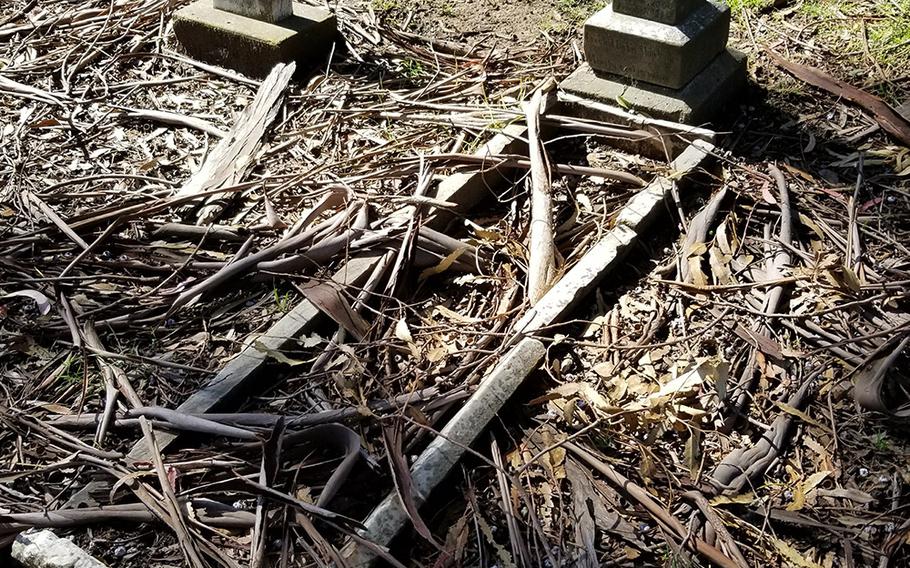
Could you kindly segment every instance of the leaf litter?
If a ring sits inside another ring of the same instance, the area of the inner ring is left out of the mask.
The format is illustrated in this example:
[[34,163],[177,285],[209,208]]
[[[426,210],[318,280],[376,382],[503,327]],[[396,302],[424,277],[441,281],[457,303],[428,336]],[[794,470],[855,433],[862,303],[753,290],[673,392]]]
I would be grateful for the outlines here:
[[[427,565],[745,565],[818,566],[906,565],[908,543],[906,445],[907,383],[907,156],[874,131],[854,153],[829,134],[855,135],[870,118],[836,102],[830,121],[798,149],[825,162],[728,149],[710,183],[675,205],[679,236],[660,230],[646,255],[626,266],[630,276],[600,286],[572,321],[541,337],[549,346],[546,363],[511,403],[433,509],[413,506],[408,465],[499,358],[525,303],[531,209],[528,193],[537,157],[472,155],[494,134],[525,120],[529,95],[576,64],[571,36],[516,46],[495,39],[444,43],[404,31],[390,15],[356,3],[335,6],[350,51],[302,83],[279,71],[262,83],[183,58],[166,27],[175,3],[137,0],[114,5],[13,2],[0,21],[0,38],[17,38],[0,53],[2,224],[0,231],[0,372],[3,376],[0,541],[32,526],[63,530],[111,565],[334,564],[370,509],[388,492],[400,492],[417,538],[380,553],[388,562]],[[613,149],[609,137],[577,132],[543,145],[551,164],[554,279],[563,274],[607,231],[626,198],[667,166]],[[270,362],[250,394],[232,408],[198,415],[173,410],[248,346]],[[441,177],[504,165],[489,205],[437,225],[454,206],[430,198]],[[316,330],[277,351],[258,337],[307,300],[327,318]],[[373,270],[355,286],[339,286],[330,275],[364,254],[376,258]],[[139,440],[160,443],[179,432],[181,442],[143,461],[130,460],[130,447]],[[740,125],[739,148],[762,147],[764,133]],[[100,495],[77,492],[100,478],[108,484]]]

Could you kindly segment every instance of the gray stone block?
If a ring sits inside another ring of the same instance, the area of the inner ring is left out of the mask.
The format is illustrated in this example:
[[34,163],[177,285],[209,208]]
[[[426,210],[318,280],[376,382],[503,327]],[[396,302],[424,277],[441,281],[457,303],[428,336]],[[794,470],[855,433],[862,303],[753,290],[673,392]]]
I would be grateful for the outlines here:
[[11,547],[11,557],[25,568],[107,568],[105,564],[90,555],[70,540],[58,537],[49,530],[37,530],[33,529],[20,534],[16,538]]
[[683,87],[724,49],[728,38],[730,22],[730,8],[722,2],[708,1],[677,25],[670,25],[615,12],[611,4],[591,17],[584,25],[584,50],[588,63],[598,72],[614,74],[636,80],[676,89]]
[[217,9],[252,18],[262,21],[273,23],[283,20],[293,15],[292,0],[213,0],[213,7]]
[[719,135],[713,130],[697,126],[687,125],[673,121],[650,118],[634,111],[628,111],[613,104],[607,104],[571,94],[561,89],[558,92],[559,99],[553,113],[627,127],[636,130],[642,130],[653,134],[645,138],[628,137],[630,138],[616,137],[611,140],[611,145],[626,152],[638,154],[658,160],[674,159],[689,147],[692,142],[702,141],[712,144],[716,143]]
[[613,7],[616,12],[668,24],[676,24],[682,21],[698,8],[704,4],[707,0],[613,0]]
[[657,177],[644,189],[635,194],[619,212],[615,221],[616,225],[623,225],[630,228],[641,236],[654,224],[665,211],[665,202],[670,195],[674,184],[679,180],[689,178],[694,170],[702,166],[714,150],[714,145],[700,140],[696,140],[671,163],[671,174]]
[[575,96],[615,106],[626,106],[650,117],[688,124],[700,124],[710,122],[725,105],[744,87],[746,80],[745,54],[729,49],[720,54],[700,73],[681,89],[670,89],[649,84],[630,82],[627,78],[596,73],[588,64],[583,65],[560,84],[560,90]]
[[212,0],[199,0],[175,13],[173,23],[175,34],[189,55],[199,60],[229,68],[253,77],[265,77],[277,63],[298,62],[298,72],[322,63],[323,58],[330,50],[334,41],[338,38],[336,17],[326,10],[297,3],[293,3],[293,15],[276,23],[271,23],[213,8]]

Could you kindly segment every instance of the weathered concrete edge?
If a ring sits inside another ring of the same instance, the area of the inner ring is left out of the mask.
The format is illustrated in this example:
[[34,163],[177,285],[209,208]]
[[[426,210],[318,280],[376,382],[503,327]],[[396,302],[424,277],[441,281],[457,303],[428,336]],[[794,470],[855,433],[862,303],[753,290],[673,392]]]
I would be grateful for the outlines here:
[[649,228],[659,214],[662,205],[670,194],[674,184],[690,175],[697,168],[701,166],[715,151],[714,144],[701,140],[695,140],[671,163],[671,171],[669,175],[656,178],[645,188],[632,197],[620,211],[616,218],[616,224],[628,227],[641,234]]
[[[434,217],[426,223],[432,228],[441,231],[453,216],[466,213],[469,208],[490,194],[490,188],[500,183],[503,178],[503,168],[491,168],[484,170],[453,174],[443,179],[437,187],[434,197],[439,200],[459,204],[453,210],[433,209]],[[490,156],[500,154],[522,153],[526,147],[527,126],[523,124],[513,124],[506,127],[475,153],[479,156]]]
[[[233,358],[201,389],[192,394],[176,410],[185,413],[206,413],[231,400],[246,388],[247,382],[259,372],[270,360],[269,352],[287,350],[299,335],[313,331],[320,321],[320,312],[308,299],[304,299],[261,335],[249,338],[245,347]],[[352,258],[332,276],[332,280],[346,286],[357,285],[365,280],[373,270],[381,255],[377,254]],[[144,440],[139,440],[133,447],[128,455],[128,461],[149,461],[149,448]],[[156,433],[156,439],[162,452],[177,438],[177,434],[163,431]],[[257,342],[268,349],[264,350],[257,347]]]
[[[476,439],[528,375],[538,366],[546,351],[546,347],[537,339],[525,338],[509,351],[500,362],[481,383],[478,389],[441,431],[410,468],[417,506],[422,506],[434,488],[442,482],[465,453],[465,449]],[[386,547],[408,521],[408,516],[397,493],[393,491],[373,510],[364,522],[366,529],[361,532],[360,536]],[[349,566],[356,568],[370,565],[376,558],[373,551],[351,542],[341,551]]]
[[[268,354],[254,347],[255,339],[251,338],[246,347],[233,359],[201,390],[190,396],[177,410],[189,413],[204,413],[210,411],[243,388],[268,361]],[[454,212],[443,209],[432,209],[428,216],[427,225],[437,229],[444,228],[455,213],[463,213],[479,202],[502,175],[504,168],[491,168],[482,172],[458,173],[447,177],[437,186],[436,197],[441,200],[458,203],[459,208]],[[321,320],[321,313],[309,300],[304,299],[257,339],[271,350],[281,350],[302,334],[315,327]],[[527,126],[519,124],[510,125],[494,136],[475,153],[479,155],[491,155],[520,152],[522,145],[526,145]],[[366,278],[378,263],[378,258],[368,256],[351,259],[332,276],[336,282],[352,284]],[[127,455],[130,461],[149,461],[149,449],[144,440],[139,440]],[[155,436],[161,452],[177,439],[177,435],[160,430]],[[92,480],[77,494],[90,493],[106,484]]]
[[[411,470],[418,505],[422,504],[437,485],[442,482],[463,454],[515,390],[536,367],[542,357],[533,358],[540,341],[527,336],[544,331],[546,327],[561,320],[612,270],[618,266],[635,243],[659,214],[674,184],[689,176],[709,158],[714,145],[697,140],[671,164],[671,174],[656,179],[631,199],[618,214],[615,227],[587,252],[571,270],[514,326],[522,339],[508,351],[501,362],[486,377],[467,403],[446,425],[438,436],[418,458]],[[359,535],[386,548],[409,520],[396,492],[391,492],[370,514],[364,522],[365,528]],[[342,554],[352,568],[363,568],[371,565],[377,558],[372,551],[349,541]],[[483,423],[479,420],[489,415]]]
[[[262,335],[249,338],[246,347],[223,367],[203,388],[192,395],[178,407],[179,411],[190,413],[203,413],[211,411],[247,388],[247,383],[256,377],[269,360],[269,355],[254,346],[257,339],[269,349],[279,351],[287,348],[294,339],[314,328],[323,320],[322,314],[309,300],[304,299]],[[443,229],[456,213],[463,213],[483,199],[502,176],[503,168],[491,168],[487,171],[454,174],[442,180],[437,189],[436,196],[439,200],[459,203],[459,208],[454,212],[443,209],[431,209],[426,222],[431,228]],[[525,125],[516,124],[507,126],[476,151],[479,156],[518,152],[526,142],[527,129]],[[333,277],[336,282],[354,284],[366,278],[378,263],[378,257],[353,258],[340,268]],[[133,462],[144,462],[150,459],[148,447],[144,440],[138,440],[126,458]],[[67,505],[108,486],[100,481],[91,481],[71,498]],[[177,438],[176,434],[160,430],[156,436],[160,451],[164,452]]]
[[31,530],[18,534],[11,547],[11,556],[13,560],[26,568],[107,568],[105,564],[89,554],[69,539],[57,537],[51,530]]
[[671,165],[671,173],[657,178],[629,200],[616,216],[616,225],[578,261],[574,267],[550,289],[541,301],[525,314],[515,325],[515,330],[525,334],[534,334],[566,317],[598,282],[624,259],[625,255],[635,243],[636,239],[645,233],[653,221],[659,214],[674,184],[687,177],[711,155],[714,146],[702,141],[694,141]]

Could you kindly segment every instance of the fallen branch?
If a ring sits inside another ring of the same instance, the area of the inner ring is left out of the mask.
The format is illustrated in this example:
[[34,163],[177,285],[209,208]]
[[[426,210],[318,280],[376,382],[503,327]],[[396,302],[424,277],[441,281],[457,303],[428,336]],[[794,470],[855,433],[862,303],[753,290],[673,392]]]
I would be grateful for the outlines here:
[[126,109],[123,116],[131,118],[190,128],[202,131],[218,138],[224,138],[227,134],[209,121],[199,118],[172,112],[143,109]]
[[552,216],[553,208],[551,193],[551,178],[543,144],[540,135],[539,121],[543,94],[541,89],[534,93],[527,109],[529,152],[531,167],[530,192],[531,212],[528,253],[528,282],[527,297],[531,306],[535,305],[547,291],[555,275],[555,247]]
[[[256,150],[261,143],[263,135],[277,114],[280,101],[295,70],[295,63],[276,65],[260,87],[253,102],[248,106],[231,130],[214,149],[196,173],[177,193],[178,197],[193,195],[206,191],[238,184],[253,164]],[[221,207],[203,207],[198,216],[200,224],[207,222],[220,215]]]
[[[508,154],[475,155],[465,154],[439,154],[425,156],[426,160],[449,162],[456,163],[479,164],[489,168],[510,167],[524,169],[532,169],[531,161],[521,156]],[[600,177],[629,184],[638,187],[644,187],[647,183],[642,179],[632,174],[615,170],[586,166],[563,164],[551,164],[551,171],[561,175],[568,175]]]
[[881,99],[859,88],[830,76],[818,69],[787,60],[772,51],[767,50],[769,57],[777,64],[798,78],[816,87],[823,89],[836,96],[844,98],[856,104],[873,115],[873,117],[880,126],[904,145],[910,146],[910,123],[902,117],[889,105]]

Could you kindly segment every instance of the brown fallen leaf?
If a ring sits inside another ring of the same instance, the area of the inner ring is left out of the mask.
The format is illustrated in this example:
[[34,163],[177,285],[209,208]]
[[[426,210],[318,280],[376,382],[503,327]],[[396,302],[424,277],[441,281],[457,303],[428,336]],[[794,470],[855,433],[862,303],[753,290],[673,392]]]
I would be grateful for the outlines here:
[[403,453],[402,424],[398,422],[391,426],[384,428],[382,432],[392,473],[393,480],[402,504],[416,531],[426,540],[441,551],[446,552],[442,545],[437,541],[419,513],[419,506],[414,497],[415,491],[411,474],[406,458]]
[[899,378],[891,374],[897,375],[897,363],[901,354],[910,344],[910,336],[907,336],[892,349],[883,351],[875,357],[860,366],[857,372],[854,390],[854,397],[857,403],[865,409],[903,418],[910,416],[910,410],[907,406],[907,401],[905,397],[899,396],[895,397],[890,393],[902,391],[890,383],[898,384]]
[[356,312],[346,298],[342,290],[334,283],[326,282],[302,287],[301,291],[308,300],[351,334],[359,341],[368,332],[370,325],[360,314]]

